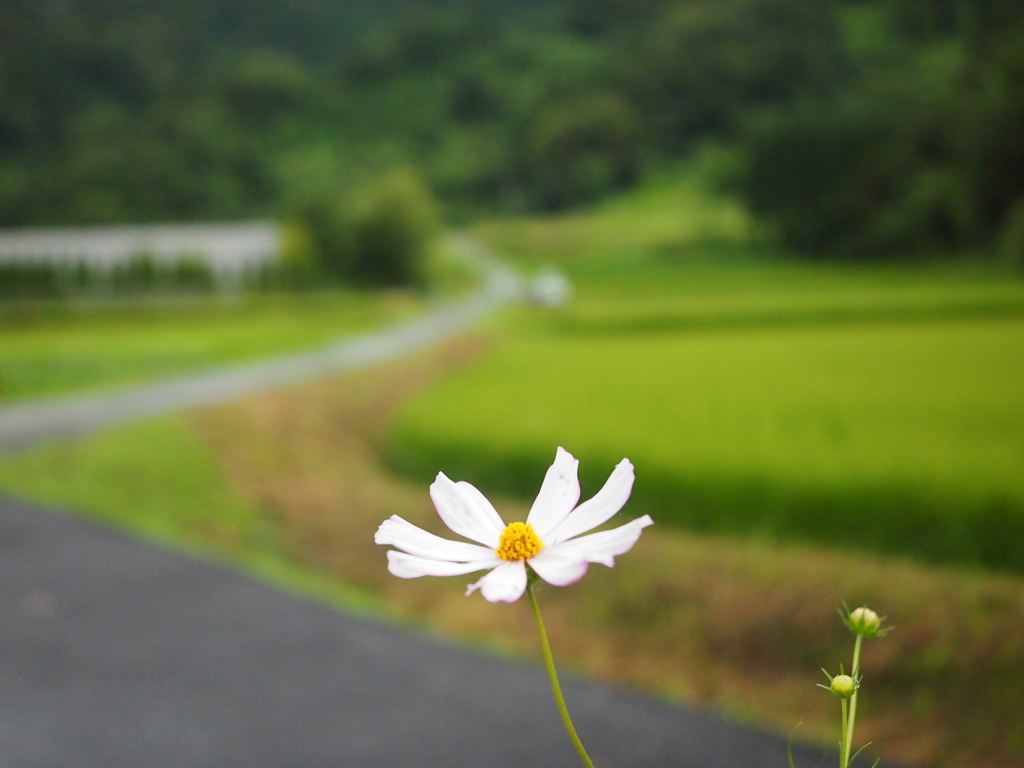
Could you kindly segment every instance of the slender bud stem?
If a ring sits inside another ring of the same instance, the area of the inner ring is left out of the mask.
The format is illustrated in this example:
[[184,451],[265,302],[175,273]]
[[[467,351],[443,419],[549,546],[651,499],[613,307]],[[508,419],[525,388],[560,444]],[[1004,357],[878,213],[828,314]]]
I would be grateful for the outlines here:
[[[842,768],[846,768],[849,764],[851,750],[856,716],[857,702],[857,693],[856,690],[850,699],[848,722],[844,722],[844,750],[842,764]],[[857,633],[855,641],[851,674],[854,679],[858,679],[859,673],[860,658],[863,636]]]
[[844,698],[841,702],[842,719],[841,724],[840,755],[840,768],[847,768],[848,764],[848,755],[849,753],[847,737],[848,715],[848,700]]
[[577,734],[572,722],[562,694],[555,667],[551,650],[532,582],[528,582],[527,591],[536,621],[541,641],[544,658],[555,699],[567,732],[578,752],[586,768],[595,768]]

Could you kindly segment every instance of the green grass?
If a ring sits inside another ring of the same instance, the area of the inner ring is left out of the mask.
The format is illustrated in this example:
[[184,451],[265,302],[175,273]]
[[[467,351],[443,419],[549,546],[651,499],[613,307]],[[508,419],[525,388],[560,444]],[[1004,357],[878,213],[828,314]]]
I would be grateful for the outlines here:
[[831,264],[818,265],[753,257],[749,248],[725,252],[698,252],[685,261],[567,265],[567,271],[579,294],[575,302],[547,320],[561,330],[574,333],[614,333],[877,322],[1019,316],[1024,315],[1024,283],[1006,280],[991,270],[945,265],[917,266],[855,266]]
[[558,444],[579,456],[586,493],[593,493],[614,462],[626,455],[638,466],[633,509],[651,511],[660,522],[705,530],[792,536],[945,560],[956,560],[1024,570],[1024,286],[975,269],[838,267],[735,260],[713,263],[568,265],[576,280],[578,301],[561,312],[528,314],[509,324],[508,341],[490,356],[416,399],[397,418],[390,442],[395,463],[425,478],[439,470],[495,490],[531,496]]
[[54,509],[68,509],[96,521],[202,558],[232,565],[287,590],[351,610],[368,610],[374,603],[367,595],[311,568],[294,563],[281,552],[275,519],[253,501],[231,486],[213,449],[199,434],[187,416],[169,416],[128,425],[73,442],[44,445],[23,453],[0,457],[0,488],[4,494],[25,498]]
[[586,211],[547,217],[531,217],[484,222],[473,229],[474,234],[507,257],[526,266],[551,262],[593,268],[595,263],[616,265],[644,260],[652,256],[669,259],[689,256],[693,251],[711,245],[746,245],[757,232],[757,227],[739,201],[710,193],[706,182],[702,180],[699,169],[676,169],[640,188],[607,200]]
[[333,291],[317,293],[226,298],[218,297],[177,300],[147,300],[89,303],[51,303],[7,306],[0,314],[0,401],[139,382],[146,379],[323,345],[347,334],[388,322],[411,312],[418,304],[408,296],[367,292]]

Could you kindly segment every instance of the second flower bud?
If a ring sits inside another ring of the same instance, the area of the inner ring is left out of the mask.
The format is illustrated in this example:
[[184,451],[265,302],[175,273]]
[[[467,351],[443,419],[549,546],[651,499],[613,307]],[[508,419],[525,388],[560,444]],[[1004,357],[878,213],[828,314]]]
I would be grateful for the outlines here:
[[832,678],[829,688],[837,697],[845,699],[852,697],[859,687],[859,682],[849,675],[841,674]]

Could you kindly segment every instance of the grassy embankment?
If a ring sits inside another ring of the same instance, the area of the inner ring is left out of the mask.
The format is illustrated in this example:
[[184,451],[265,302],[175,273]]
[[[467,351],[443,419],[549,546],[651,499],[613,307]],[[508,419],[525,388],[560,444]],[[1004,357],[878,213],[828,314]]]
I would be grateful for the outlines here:
[[348,291],[234,297],[152,298],[100,301],[23,303],[0,306],[0,401],[136,383],[147,379],[311,348],[333,342],[342,336],[399,319],[422,305],[409,295]]
[[[849,640],[832,611],[840,601],[867,602],[890,616],[898,631],[866,648],[867,695],[857,729],[892,758],[944,766],[1008,767],[1018,765],[1024,750],[1024,722],[1019,705],[1024,686],[1024,618],[1024,578],[960,566],[935,566],[826,546],[697,533],[657,524],[613,571],[596,566],[579,586],[542,593],[557,658],[582,670],[693,703],[712,706],[785,733],[801,719],[804,735],[828,744],[834,738],[835,700],[815,687],[821,666],[834,667],[849,656]],[[238,403],[124,427],[74,443],[44,447],[0,460],[0,486],[5,492],[84,511],[93,517],[196,552],[227,559],[284,584],[340,604],[374,605],[384,613],[509,652],[538,653],[528,605],[496,606],[462,596],[463,579],[402,581],[389,576],[371,534],[382,519],[394,513],[441,532],[423,483],[395,475],[380,460],[397,409],[406,421],[427,400],[474,377],[512,351],[566,342],[642,341],[636,332],[569,333],[560,324],[585,311],[591,296],[626,289],[631,268],[616,266],[612,257],[605,264],[621,278],[606,281],[593,266],[573,268],[581,300],[566,314],[524,313],[499,332],[380,369],[273,392]],[[759,287],[771,273],[791,289],[823,279],[838,288],[828,270],[769,267],[756,263],[737,264],[726,284]],[[516,224],[520,232],[590,232],[585,216],[562,222]],[[592,398],[598,412],[607,403],[593,387],[579,394],[582,376],[576,376],[561,403],[570,410]],[[642,216],[627,204],[592,219],[633,218],[644,236]],[[592,492],[604,471],[600,457],[585,462],[587,492]],[[499,508],[510,520],[525,515],[524,500],[498,499]],[[637,494],[624,513],[631,517],[646,511],[640,483],[649,482],[641,465]],[[435,466],[494,491],[493,478],[461,475],[460,467]],[[649,281],[634,274],[645,298],[669,280]],[[663,252],[685,252],[686,233],[676,229],[679,248],[659,248]],[[651,250],[645,241],[634,242],[637,261]],[[494,420],[480,425],[491,438],[500,438]],[[575,361],[542,359],[562,371]],[[697,285],[706,293],[713,276],[710,270]],[[630,452],[633,448],[615,443],[615,458]],[[677,327],[651,336],[681,335]],[[855,331],[845,322],[832,330]],[[544,446],[546,465],[554,444]]]

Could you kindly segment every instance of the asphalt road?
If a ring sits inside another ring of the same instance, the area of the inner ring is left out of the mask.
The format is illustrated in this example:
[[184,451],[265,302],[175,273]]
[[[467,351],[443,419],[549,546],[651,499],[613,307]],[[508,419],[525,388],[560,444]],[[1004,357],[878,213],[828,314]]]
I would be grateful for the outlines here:
[[[580,764],[561,724],[541,665],[497,658],[390,626],[349,616],[282,592],[220,567],[170,552],[70,516],[0,498],[0,765],[4,768],[420,768],[563,768]],[[650,698],[567,676],[566,695],[579,731],[598,768],[786,768],[785,745],[779,738]],[[821,765],[821,752],[800,750],[797,761],[803,767]]]

